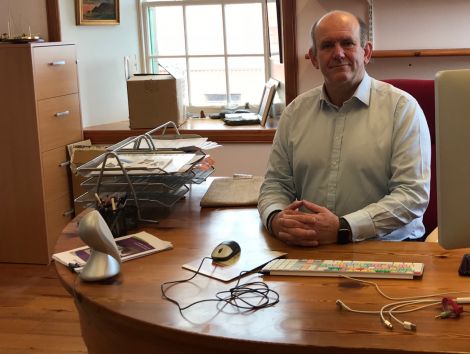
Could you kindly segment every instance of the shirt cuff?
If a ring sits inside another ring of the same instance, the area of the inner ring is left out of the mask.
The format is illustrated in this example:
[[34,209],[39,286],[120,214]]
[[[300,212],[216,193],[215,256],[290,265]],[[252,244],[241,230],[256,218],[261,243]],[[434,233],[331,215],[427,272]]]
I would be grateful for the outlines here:
[[376,233],[375,226],[370,216],[365,210],[360,210],[355,212],[342,216],[349,224],[351,228],[352,236],[352,242],[358,242],[363,241],[370,238],[376,237]]
[[267,229],[270,234],[273,234],[272,227],[272,222],[274,218],[281,210],[273,210],[269,215],[267,219],[266,225]]
[[270,205],[266,208],[260,214],[262,221],[265,227],[269,230],[268,224],[269,218],[274,211],[282,211],[285,207],[286,206],[278,203],[276,203]]

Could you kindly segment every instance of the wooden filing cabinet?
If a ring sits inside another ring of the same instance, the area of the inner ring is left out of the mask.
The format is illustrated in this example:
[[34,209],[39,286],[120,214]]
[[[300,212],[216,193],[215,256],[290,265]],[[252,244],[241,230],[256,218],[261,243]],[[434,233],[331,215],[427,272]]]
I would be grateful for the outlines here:
[[73,215],[72,201],[69,184],[66,145],[82,140],[82,129],[79,100],[79,90],[77,74],[76,47],[70,43],[47,43],[31,44],[0,44],[0,118],[1,132],[0,145],[1,149],[0,196],[0,262],[31,263],[48,264],[51,258],[57,238]]

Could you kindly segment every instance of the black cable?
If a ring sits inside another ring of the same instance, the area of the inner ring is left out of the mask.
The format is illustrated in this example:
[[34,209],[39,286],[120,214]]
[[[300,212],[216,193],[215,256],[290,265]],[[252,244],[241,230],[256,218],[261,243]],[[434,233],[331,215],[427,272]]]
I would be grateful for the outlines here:
[[199,300],[183,307],[182,308],[178,301],[166,295],[166,291],[171,287],[191,280],[196,277],[199,273],[204,261],[207,259],[213,259],[210,257],[204,257],[194,275],[186,279],[161,283],[162,298],[176,304],[180,312],[183,317],[183,311],[197,304],[205,302],[223,302],[231,305],[236,308],[249,311],[253,311],[264,308],[273,306],[279,302],[279,294],[270,288],[266,283],[259,281],[240,284],[240,282],[242,275],[250,271],[244,271],[240,272],[236,285],[228,290],[221,291],[216,293],[216,298]]

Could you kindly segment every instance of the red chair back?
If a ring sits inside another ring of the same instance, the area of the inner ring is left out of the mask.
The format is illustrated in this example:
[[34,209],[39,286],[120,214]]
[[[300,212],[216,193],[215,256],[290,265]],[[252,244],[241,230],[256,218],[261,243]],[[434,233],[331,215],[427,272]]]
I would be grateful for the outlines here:
[[396,87],[405,91],[412,95],[418,102],[422,109],[426,117],[430,132],[431,142],[431,184],[429,205],[423,217],[423,222],[426,229],[426,236],[437,227],[437,213],[436,168],[435,155],[436,157],[435,136],[435,103],[434,80],[404,79],[387,79],[382,81],[384,81],[391,84]]

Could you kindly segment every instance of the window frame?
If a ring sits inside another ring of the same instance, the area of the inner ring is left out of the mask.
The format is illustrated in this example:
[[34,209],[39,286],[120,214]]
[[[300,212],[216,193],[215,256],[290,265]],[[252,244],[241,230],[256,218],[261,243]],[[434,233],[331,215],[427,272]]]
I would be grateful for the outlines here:
[[[219,57],[223,57],[224,61],[225,71],[226,105],[229,104],[229,99],[231,95],[230,86],[230,80],[228,66],[228,58],[241,57],[263,57],[265,77],[266,82],[271,75],[270,70],[269,38],[266,0],[176,0],[172,1],[152,0],[141,0],[139,8],[140,16],[140,22],[142,37],[141,54],[142,52],[142,65],[145,72],[151,72],[153,59],[158,57],[150,54],[151,42],[150,37],[148,11],[150,7],[169,6],[182,6],[183,10],[183,16],[184,26],[186,23],[186,6],[197,5],[222,5],[222,19],[223,31],[224,53],[220,55],[189,55],[185,28],[184,32],[185,38],[185,55],[157,56],[163,58],[167,57],[176,58],[181,58],[185,60],[186,68],[186,76],[188,99],[187,98],[189,108],[196,107],[191,104],[191,90],[189,70],[189,58]],[[257,3],[261,4],[263,36],[263,54],[227,54],[226,36],[225,6],[235,4],[251,4]],[[196,106],[198,108],[208,108],[216,106],[203,106],[205,107]]]

